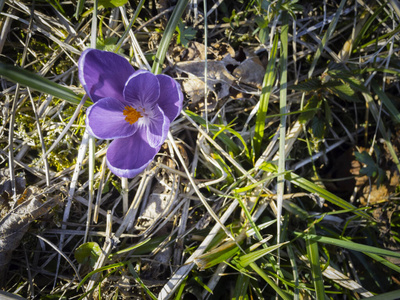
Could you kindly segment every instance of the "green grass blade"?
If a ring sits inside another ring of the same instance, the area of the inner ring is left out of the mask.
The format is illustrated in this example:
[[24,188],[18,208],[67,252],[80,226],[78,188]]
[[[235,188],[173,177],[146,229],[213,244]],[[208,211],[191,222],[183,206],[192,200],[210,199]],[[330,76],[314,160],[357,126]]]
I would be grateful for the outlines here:
[[374,300],[393,300],[400,299],[400,290],[396,290],[396,291],[389,292],[372,297],[370,297],[367,299]]
[[297,265],[296,261],[296,257],[295,255],[291,244],[287,245],[287,251],[292,269],[294,281],[294,283],[296,287],[294,290],[294,300],[298,300],[300,299],[299,292],[299,287],[298,289],[300,279]]
[[151,253],[154,249],[158,247],[167,237],[168,236],[159,236],[151,239],[149,239],[139,243],[138,245],[134,246],[134,249],[132,249],[128,248],[129,251],[132,250],[132,255],[139,256]]
[[338,22],[340,16],[343,10],[346,0],[342,0],[333,19],[328,28],[322,39],[321,43],[319,45],[317,50],[315,54],[310,68],[308,74],[308,78],[312,78],[312,74],[321,55],[324,48],[329,40],[330,37],[333,33],[335,29]]
[[239,274],[236,281],[232,299],[248,299],[246,292],[247,292],[250,280],[250,277],[242,274]]
[[380,41],[389,39],[394,36],[400,32],[400,23],[395,29],[387,33],[382,35],[378,35],[375,39],[373,39],[366,43],[359,47],[363,49],[369,46],[377,44]]
[[157,298],[143,282],[140,278],[139,276],[135,270],[131,262],[128,262],[128,268],[133,277],[140,285],[151,299],[156,300],[157,300]]
[[198,257],[194,260],[197,265],[200,269],[206,269],[218,264],[231,258],[240,252],[239,246],[243,241],[246,237],[246,230],[244,230],[237,236],[235,241],[229,241],[224,243],[216,248],[211,250],[204,254]]
[[273,288],[282,299],[287,300],[292,299],[277,285],[275,283],[257,264],[253,262],[254,263],[250,263],[250,267],[260,276]]
[[114,52],[117,53],[121,46],[123,42],[126,38],[128,35],[131,28],[135,22],[144,4],[145,0],[140,0],[140,1],[131,20],[124,33],[119,40],[115,47]]
[[84,6],[84,4],[85,0],[78,0],[78,1],[75,14],[74,13],[74,18],[75,16],[76,20],[78,20],[83,10]]
[[112,264],[99,268],[88,273],[82,280],[77,287],[77,289],[81,288],[84,283],[93,275],[101,272],[106,271],[110,272],[110,270],[125,266],[126,264],[126,262],[120,262],[118,263]]
[[239,248],[235,242],[227,242],[227,243],[205,254],[204,254],[197,258],[195,260],[196,265],[201,269],[199,270],[204,270],[216,265],[231,258],[239,252]]
[[197,275],[196,274],[193,278],[200,286],[208,292],[208,293],[213,294],[213,291],[203,282],[201,277]]
[[395,264],[380,256],[372,253],[364,252],[364,254],[370,257],[376,261],[395,271],[399,273],[400,273],[400,266],[396,265]]
[[[152,239],[148,238],[144,240],[134,245],[134,246],[123,249],[109,255],[109,259],[110,259],[114,256],[123,254],[124,253],[129,252],[142,246],[151,241],[151,240]],[[163,237],[160,237],[160,240],[156,240],[158,241],[154,242],[159,244]],[[147,250],[150,252],[151,252],[151,250]],[[165,237],[164,238],[165,240]]]
[[[217,125],[209,124],[208,123],[208,127],[211,132],[215,134],[219,134],[217,136],[228,148],[228,152],[233,156],[239,155],[241,152],[241,150],[231,138],[224,133],[219,133],[219,128]],[[195,121],[205,127],[207,126],[207,122],[204,119],[193,112],[186,110],[185,112]]]
[[[283,10],[282,14],[281,45],[280,70],[280,110],[281,118],[280,116],[279,137],[279,152],[278,171],[281,175],[278,176],[277,194],[277,217],[278,221],[277,226],[277,243],[279,244],[281,241],[281,222],[284,187],[285,180],[284,177],[286,158],[285,150],[286,142],[286,124],[287,98],[287,72],[288,50],[288,12]],[[279,249],[278,252],[278,265],[279,263],[280,257]]]
[[178,290],[177,291],[175,296],[175,300],[178,300],[183,299],[183,293],[185,289],[187,280],[187,279],[186,277],[180,285]]
[[[237,201],[238,199],[239,204],[241,207],[247,220],[250,224],[255,233],[256,237],[260,240],[262,240],[262,236],[259,231],[251,216],[251,215],[245,204],[242,200],[242,197],[239,195],[235,194]],[[263,243],[264,248],[267,246]],[[254,209],[252,208],[251,208],[249,209]]]
[[225,130],[236,136],[241,142],[244,148],[244,150],[248,159],[251,160],[251,158],[249,150],[245,141],[241,135],[241,134],[227,126],[223,126],[219,132],[215,134],[214,139],[218,136],[219,133],[225,131]]
[[[318,243],[315,240],[311,239],[306,239],[306,245],[308,258],[310,263],[311,267],[312,276],[316,294],[316,299],[324,299],[325,297],[325,291],[323,283],[323,278],[320,263],[320,259],[318,247]],[[310,228],[310,232],[315,235],[315,227],[313,226],[311,227]]]
[[377,68],[373,67],[375,68],[366,68],[361,71],[360,70],[360,74],[363,74],[371,72],[379,72],[391,74],[398,76],[400,76],[400,71],[396,69],[386,68]]
[[372,218],[368,214],[362,211],[357,211],[356,212],[357,208],[345,200],[324,189],[310,181],[294,173],[286,173],[285,179],[298,186],[312,193],[316,193],[321,197],[335,205],[345,209],[349,209],[354,210],[355,214],[368,219]]
[[[310,181],[292,172],[288,172],[285,176],[285,179],[305,190],[310,191],[308,192],[317,194],[321,197],[335,205],[339,206],[339,207],[353,211],[357,215],[364,218],[371,219],[371,217],[366,213],[362,211],[357,211],[357,208],[343,199],[324,189]],[[260,168],[265,171],[273,173],[277,173],[276,165],[270,164],[263,164]]]
[[377,17],[385,7],[386,6],[382,5],[378,7],[377,7],[372,16],[370,16],[363,26],[359,33],[355,38],[354,40],[353,49],[357,49],[357,46],[358,48],[360,42],[367,33],[367,32],[371,25],[376,19]]
[[[76,95],[73,91],[50,80],[31,72],[21,68],[11,65],[0,63],[0,75],[6,78],[11,81],[19,83],[24,86],[26,86],[38,91],[52,95],[56,97],[67,101],[73,104],[78,105],[82,99],[82,95]],[[85,106],[89,107],[92,103],[90,101],[86,101]]]
[[237,261],[240,266],[242,267],[246,267],[252,263],[263,257],[269,253],[279,248],[283,245],[287,244],[289,242],[285,242],[285,243],[278,244],[268,247],[267,248],[251,252],[247,254],[240,256]]
[[155,74],[160,74],[162,70],[162,67],[165,57],[167,51],[174,32],[179,20],[180,20],[181,16],[189,1],[190,0],[179,0],[176,6],[166,27],[165,31],[163,35],[157,52],[155,58],[152,68],[152,72]]
[[263,82],[262,87],[262,93],[260,97],[260,102],[257,114],[254,137],[253,142],[255,158],[259,156],[261,149],[262,140],[264,135],[265,121],[268,108],[269,99],[272,91],[273,84],[275,80],[276,74],[275,65],[277,53],[278,45],[278,35],[275,35],[274,41],[266,71]]
[[389,113],[392,117],[393,121],[397,123],[400,123],[400,114],[396,107],[395,107],[393,103],[386,94],[374,80],[372,80],[371,85],[374,91],[378,96],[382,102],[386,107]]
[[355,243],[350,241],[321,236],[314,234],[310,234],[304,235],[304,233],[294,232],[294,234],[298,236],[303,235],[302,237],[306,240],[312,240],[318,242],[332,245],[360,252],[366,253],[370,253],[378,255],[400,258],[400,253],[393,251],[372,246],[361,244]]
[[365,99],[369,106],[371,114],[372,114],[376,122],[380,132],[388,148],[388,150],[392,157],[392,159],[396,166],[400,173],[400,162],[396,152],[391,142],[391,137],[384,124],[380,116],[379,110],[370,93],[362,93]]
[[279,173],[275,173],[275,174],[270,175],[272,176],[263,177],[263,179],[257,181],[257,182],[250,185],[248,185],[242,188],[239,188],[235,189],[235,193],[239,194],[240,193],[246,192],[253,189],[269,180],[273,179],[278,176],[282,174]]

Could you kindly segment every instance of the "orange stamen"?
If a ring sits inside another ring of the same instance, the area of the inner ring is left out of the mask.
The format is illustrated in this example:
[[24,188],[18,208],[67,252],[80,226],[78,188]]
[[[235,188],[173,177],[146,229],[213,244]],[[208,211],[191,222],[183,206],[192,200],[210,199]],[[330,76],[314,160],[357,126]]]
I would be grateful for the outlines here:
[[137,110],[130,106],[126,106],[123,111],[123,115],[126,116],[125,119],[131,125],[138,121],[138,119],[142,117],[142,115]]

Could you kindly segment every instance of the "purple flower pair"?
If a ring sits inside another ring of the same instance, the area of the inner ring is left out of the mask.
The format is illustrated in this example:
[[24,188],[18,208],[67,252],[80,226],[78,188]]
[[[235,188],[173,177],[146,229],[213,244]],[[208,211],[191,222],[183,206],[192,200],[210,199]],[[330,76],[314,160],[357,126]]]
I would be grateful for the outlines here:
[[142,70],[135,71],[126,59],[114,53],[92,49],[87,49],[82,53],[78,64],[80,81],[87,93],[94,103],[87,111],[86,125],[90,134],[100,139],[113,139],[108,148],[106,156],[109,169],[117,176],[131,178],[142,172],[153,159],[166,139],[170,124],[180,113],[182,108],[183,96],[180,87],[176,81],[167,75],[155,75],[150,72]]

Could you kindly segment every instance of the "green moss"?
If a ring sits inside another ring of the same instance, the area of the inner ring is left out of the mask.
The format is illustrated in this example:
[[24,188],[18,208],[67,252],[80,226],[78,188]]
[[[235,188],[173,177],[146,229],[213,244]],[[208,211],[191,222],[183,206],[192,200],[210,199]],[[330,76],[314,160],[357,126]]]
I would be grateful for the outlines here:
[[[52,170],[58,172],[71,167],[76,163],[77,151],[84,132],[84,126],[70,128],[72,133],[66,134],[53,151],[48,155],[47,159]],[[30,101],[26,101],[19,109],[16,115],[16,120],[15,135],[25,143],[29,145],[31,150],[37,152],[36,158],[32,162],[33,165],[39,161],[42,154],[42,148],[37,129],[36,121],[32,110]],[[40,120],[40,127],[46,149],[50,148],[59,136],[77,107],[66,104],[60,112],[56,110],[54,115],[47,115]],[[78,117],[74,124],[80,125],[84,125],[84,113],[82,112]],[[56,108],[59,105],[61,100],[55,99],[54,103]],[[35,103],[39,103],[42,99],[34,98]],[[60,116],[65,124],[61,124]],[[59,116],[55,115],[59,113]]]

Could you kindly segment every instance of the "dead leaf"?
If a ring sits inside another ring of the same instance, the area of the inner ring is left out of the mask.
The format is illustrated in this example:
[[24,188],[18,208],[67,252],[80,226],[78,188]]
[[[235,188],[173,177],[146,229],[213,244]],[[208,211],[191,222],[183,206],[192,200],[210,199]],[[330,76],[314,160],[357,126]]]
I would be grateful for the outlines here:
[[240,84],[241,83],[256,87],[261,90],[262,84],[265,73],[265,70],[258,56],[254,55],[245,59],[239,66],[234,69],[233,74],[238,80]]
[[204,44],[196,42],[190,42],[188,47],[186,48],[182,46],[178,46],[173,49],[173,55],[174,59],[178,62],[189,61],[204,61],[205,59],[205,48]]
[[[187,74],[188,78],[183,83],[183,88],[194,104],[195,103],[204,99],[204,91],[205,81],[204,77],[205,61],[194,61],[192,62],[183,62],[177,63],[176,67],[177,71]],[[207,86],[209,91],[215,93],[217,100],[229,96],[229,89],[235,80],[231,73],[226,68],[226,63],[222,61],[208,61],[207,66]]]
[[[0,284],[4,279],[6,274],[7,266],[11,259],[12,253],[18,246],[22,238],[28,229],[29,226],[32,222],[48,213],[52,208],[61,203],[61,200],[57,197],[48,199],[45,201],[40,200],[44,197],[42,189],[34,187],[29,187],[20,195],[15,208],[3,212],[4,217],[0,220],[0,269],[4,271],[0,273]],[[0,188],[4,190],[8,187],[9,180],[4,180]],[[6,191],[11,195],[11,190]]]

